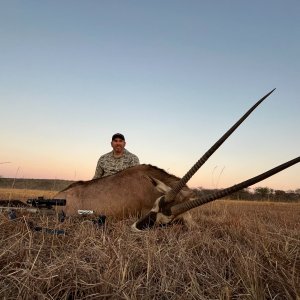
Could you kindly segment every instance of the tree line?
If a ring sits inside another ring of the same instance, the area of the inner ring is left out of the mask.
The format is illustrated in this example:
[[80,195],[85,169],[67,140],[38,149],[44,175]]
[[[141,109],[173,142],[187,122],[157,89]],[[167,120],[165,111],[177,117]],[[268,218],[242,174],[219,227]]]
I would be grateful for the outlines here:
[[[288,202],[300,202],[300,188],[293,190],[288,190],[288,191],[272,189],[267,187],[257,187],[252,190],[247,188],[232,194],[228,197],[224,197],[224,199],[239,200],[266,201],[283,202],[281,201]],[[206,189],[201,187],[194,190],[198,196],[203,196],[218,191],[218,189]]]

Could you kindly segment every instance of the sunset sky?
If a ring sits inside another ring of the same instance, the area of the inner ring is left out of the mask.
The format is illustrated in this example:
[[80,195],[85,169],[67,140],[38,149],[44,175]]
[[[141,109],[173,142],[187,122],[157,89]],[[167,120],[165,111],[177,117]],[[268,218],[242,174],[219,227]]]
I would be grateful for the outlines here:
[[[138,155],[141,163],[152,164],[180,177],[194,164],[225,131],[260,98],[274,88],[275,92],[249,117],[187,184],[191,187],[222,188],[240,182],[300,155],[300,96],[300,0],[232,1],[185,1],[169,0],[137,1],[93,0],[28,1],[1,0],[0,5],[0,124],[1,149],[0,154],[0,176],[18,178],[49,178],[77,180],[92,179],[99,156],[110,151],[111,136],[118,131],[125,135],[128,150]],[[300,163],[256,185],[285,190],[300,188]]]

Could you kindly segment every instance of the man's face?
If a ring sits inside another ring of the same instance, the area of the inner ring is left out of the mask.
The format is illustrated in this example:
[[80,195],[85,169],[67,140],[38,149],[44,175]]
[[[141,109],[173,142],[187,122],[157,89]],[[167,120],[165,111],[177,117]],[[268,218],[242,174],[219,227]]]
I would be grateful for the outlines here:
[[111,145],[115,153],[120,154],[122,154],[124,150],[126,143],[125,141],[119,138],[114,138],[116,139],[112,140]]

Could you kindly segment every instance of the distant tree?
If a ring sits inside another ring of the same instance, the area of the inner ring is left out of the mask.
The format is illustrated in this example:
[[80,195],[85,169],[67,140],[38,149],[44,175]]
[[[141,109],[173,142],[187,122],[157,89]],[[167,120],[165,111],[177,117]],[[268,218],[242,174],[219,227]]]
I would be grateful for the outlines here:
[[286,200],[287,196],[285,191],[281,190],[275,190],[274,195],[274,200],[277,201],[282,201]]
[[275,196],[285,196],[286,192],[282,190],[275,190]]
[[244,188],[246,189],[243,189],[239,191],[234,193],[227,198],[229,198],[233,200],[251,200],[253,196],[251,193],[249,188]]
[[271,194],[271,189],[267,187],[258,187],[254,189],[255,193],[254,193],[257,199],[257,200],[269,198],[269,197]]

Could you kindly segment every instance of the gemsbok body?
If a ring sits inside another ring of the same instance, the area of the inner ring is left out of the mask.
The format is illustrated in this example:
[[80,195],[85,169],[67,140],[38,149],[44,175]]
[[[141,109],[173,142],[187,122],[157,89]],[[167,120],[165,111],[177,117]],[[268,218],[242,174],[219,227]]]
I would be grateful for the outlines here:
[[[140,216],[150,211],[154,204],[155,200],[166,192],[166,187],[175,187],[181,179],[164,171],[154,166],[144,164],[131,167],[113,175],[88,181],[81,181],[73,183],[68,187],[57,194],[55,198],[66,199],[66,205],[63,212],[68,216],[76,215],[80,212],[92,212],[96,215],[101,214],[110,217],[121,219],[131,216]],[[176,203],[195,198],[194,191],[185,186],[176,197]],[[188,213],[179,218],[182,219],[190,227],[192,221]]]

